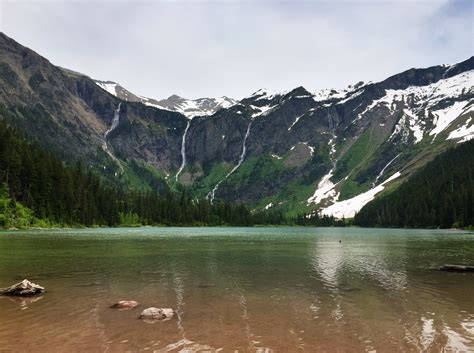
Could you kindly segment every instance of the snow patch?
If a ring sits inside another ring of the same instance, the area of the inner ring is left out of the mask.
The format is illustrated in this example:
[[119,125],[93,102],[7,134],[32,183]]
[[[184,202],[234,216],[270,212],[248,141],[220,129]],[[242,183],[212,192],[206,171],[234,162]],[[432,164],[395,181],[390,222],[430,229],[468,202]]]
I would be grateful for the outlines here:
[[408,109],[404,109],[403,111],[405,116],[408,117],[408,127],[413,133],[415,140],[415,144],[419,142],[423,139],[423,130],[421,126],[421,122],[418,118],[413,112]]
[[307,201],[308,205],[312,203],[317,204],[326,199],[331,198],[336,201],[340,194],[336,194],[335,187],[336,185],[330,180],[333,175],[334,169],[331,169],[328,174],[324,175],[318,184],[318,187],[313,195]]
[[395,179],[401,175],[400,171],[396,173],[379,185],[369,190],[350,199],[342,201],[339,201],[328,207],[321,210],[321,215],[332,216],[339,219],[346,218],[353,218],[357,212],[359,212],[362,208],[364,206],[375,198],[375,195],[384,190],[386,184]]
[[455,130],[452,131],[449,135],[447,139],[462,139],[457,142],[460,143],[465,142],[470,140],[474,138],[474,124],[470,124],[472,120],[472,118],[468,118],[464,125]]
[[381,105],[385,106],[389,109],[390,115],[394,112],[397,102],[407,102],[412,100],[416,103],[417,109],[414,115],[417,115],[424,110],[424,117],[428,116],[429,111],[437,104],[441,101],[448,98],[457,98],[464,94],[473,92],[474,70],[470,70],[459,74],[449,78],[443,79],[431,84],[423,86],[410,86],[403,90],[393,90],[389,89],[385,90],[385,96],[373,101],[365,108],[363,112],[358,114],[357,118],[354,121],[361,119],[366,113]]
[[262,100],[271,100],[277,96],[281,96],[287,94],[287,92],[285,92],[273,91],[266,88],[261,88],[252,94],[249,98],[253,98],[256,97],[255,101]]
[[315,155],[314,154],[315,147],[314,149],[314,147],[309,145],[308,142],[302,142],[300,143],[308,147],[310,151],[311,156]]
[[361,88],[371,83],[369,82],[365,83],[361,82],[354,85],[350,85],[343,89],[322,89],[318,91],[313,94],[313,99],[317,102],[325,101],[331,99],[344,99],[336,104],[343,103],[356,97],[361,94],[362,94],[363,90]]
[[117,83],[108,81],[105,82],[101,81],[95,81],[96,84],[103,89],[109,93],[115,96],[117,96],[116,88],[118,85]]
[[252,115],[252,119],[253,118],[260,116],[264,116],[268,114],[271,110],[277,106],[278,105],[267,105],[259,107],[258,106],[250,105],[251,108],[255,111]]
[[299,123],[297,122],[301,119],[300,118],[304,116],[306,114],[303,114],[295,118],[294,122],[291,125],[288,129],[288,131],[292,131],[291,130],[296,123]]
[[432,112],[435,116],[434,123],[435,127],[431,130],[430,135],[434,135],[433,140],[435,139],[437,135],[445,129],[458,117],[462,114],[464,109],[469,103],[464,101],[465,102],[456,102],[452,105],[446,108],[438,110]]

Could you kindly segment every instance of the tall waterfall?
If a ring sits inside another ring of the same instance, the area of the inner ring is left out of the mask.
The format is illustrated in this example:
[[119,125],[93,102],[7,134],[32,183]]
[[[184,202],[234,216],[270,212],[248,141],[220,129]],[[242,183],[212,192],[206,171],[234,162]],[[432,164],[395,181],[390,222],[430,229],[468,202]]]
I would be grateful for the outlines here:
[[246,142],[250,133],[251,127],[253,121],[252,119],[248,125],[242,146],[242,151],[237,164],[222,180],[218,182],[212,190],[207,194],[206,198],[209,199],[212,204],[215,198],[215,194],[219,187],[222,182],[224,181],[231,175],[240,167],[244,160],[246,155]]
[[107,141],[107,137],[112,131],[116,129],[119,123],[120,117],[121,102],[120,102],[117,108],[114,112],[114,116],[112,120],[112,123],[109,129],[106,130],[103,137],[104,138],[102,147],[105,152],[116,162],[122,172],[123,172],[123,168],[120,162],[112,153],[108,148]]
[[120,111],[121,105],[122,103],[120,102],[116,110],[114,111],[114,115],[111,126],[110,127],[104,134],[104,139],[106,139],[109,133],[113,131],[118,126],[120,117]]
[[183,135],[182,138],[181,150],[182,162],[180,167],[175,177],[177,182],[178,180],[179,174],[181,173],[184,168],[186,164],[186,147],[185,145],[186,141],[186,137],[188,130],[190,126],[191,120],[188,120],[188,122]]

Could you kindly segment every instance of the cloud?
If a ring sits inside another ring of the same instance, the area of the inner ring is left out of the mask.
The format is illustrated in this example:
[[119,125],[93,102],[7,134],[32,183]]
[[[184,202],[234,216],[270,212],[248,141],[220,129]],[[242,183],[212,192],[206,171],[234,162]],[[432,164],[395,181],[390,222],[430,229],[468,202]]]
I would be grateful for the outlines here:
[[418,67],[462,61],[473,54],[473,14],[471,1],[330,1],[165,1],[161,2],[141,1],[137,2],[87,1],[35,1],[23,2],[3,0],[0,4],[0,27],[6,34],[50,59],[53,63],[85,73],[93,77],[117,81],[136,93],[157,98],[165,97],[175,93],[187,97],[216,96],[225,95],[241,98],[262,87],[278,90],[286,90],[302,85],[311,90],[327,87],[342,87],[360,80],[380,80],[411,67]]

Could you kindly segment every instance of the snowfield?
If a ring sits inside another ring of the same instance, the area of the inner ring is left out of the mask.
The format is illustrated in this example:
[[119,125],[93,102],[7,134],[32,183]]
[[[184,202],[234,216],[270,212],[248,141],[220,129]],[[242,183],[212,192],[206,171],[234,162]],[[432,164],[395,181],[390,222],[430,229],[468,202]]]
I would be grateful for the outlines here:
[[399,177],[401,174],[400,172],[396,172],[396,173],[379,185],[369,190],[350,199],[336,202],[332,205],[326,208],[323,208],[321,212],[322,215],[333,216],[338,219],[347,218],[353,218],[357,212],[359,212],[362,208],[364,206],[375,198],[375,195],[384,190],[386,184]]
[[118,84],[113,82],[109,82],[95,81],[96,84],[103,89],[109,93],[117,97],[116,88]]
[[[373,101],[362,111],[354,121],[360,120],[367,113],[374,109],[383,106],[387,108],[389,115],[395,112],[397,105],[402,104],[411,108],[404,110],[404,114],[397,124],[392,137],[398,134],[402,134],[404,142],[408,136],[409,130],[411,130],[415,139],[415,143],[420,142],[427,133],[435,139],[437,135],[449,127],[452,122],[461,115],[466,113],[466,109],[472,101],[456,101],[465,94],[474,92],[474,69],[449,78],[441,79],[435,83],[424,86],[411,86],[403,90],[395,90],[387,89],[383,97]],[[434,117],[433,126],[429,132],[426,128],[426,121],[431,113]],[[453,103],[446,107],[438,108],[438,104],[442,101],[448,99],[453,99]]]
[[312,203],[317,204],[326,199],[330,198],[335,201],[337,200],[339,196],[336,192],[335,187],[336,185],[329,180],[333,175],[333,169],[331,169],[328,174],[322,177],[314,194],[307,201],[308,205]]
[[469,118],[464,125],[455,130],[454,130],[449,134],[448,139],[461,139],[457,142],[460,143],[465,142],[471,140],[474,136],[474,125],[472,122],[471,124],[472,118]]

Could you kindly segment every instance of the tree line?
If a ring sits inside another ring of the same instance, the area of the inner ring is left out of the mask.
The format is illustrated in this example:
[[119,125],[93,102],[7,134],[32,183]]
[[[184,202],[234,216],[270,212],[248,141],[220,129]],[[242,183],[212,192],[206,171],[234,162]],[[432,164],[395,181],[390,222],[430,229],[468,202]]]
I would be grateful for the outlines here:
[[363,207],[355,217],[353,223],[360,226],[372,227],[376,226],[383,227],[405,227],[424,228],[428,227],[437,228],[472,228],[474,224],[474,139],[440,154],[393,192],[378,198]]

